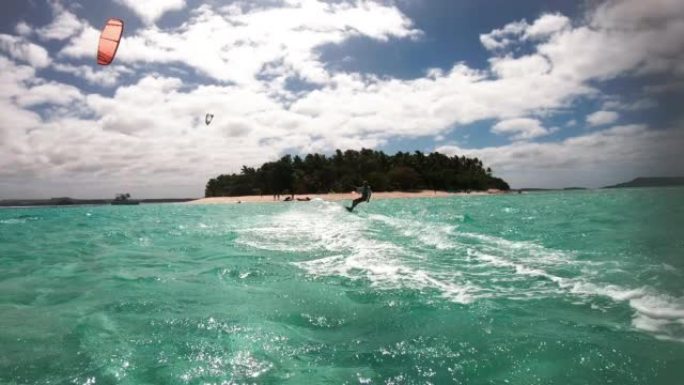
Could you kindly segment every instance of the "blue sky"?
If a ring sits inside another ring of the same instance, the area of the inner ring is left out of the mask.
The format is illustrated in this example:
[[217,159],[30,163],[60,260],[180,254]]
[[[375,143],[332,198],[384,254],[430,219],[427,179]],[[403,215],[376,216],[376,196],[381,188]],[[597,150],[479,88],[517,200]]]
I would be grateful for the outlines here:
[[[268,1],[119,0],[109,1],[47,0],[9,1],[0,19],[0,198],[61,196],[102,197],[126,190],[137,197],[201,196],[208,177],[239,170],[243,164],[254,166],[288,153],[331,152],[335,149],[377,148],[389,152],[422,150],[478,157],[514,187],[601,186],[644,175],[684,175],[684,163],[678,155],[683,141],[681,102],[684,95],[684,4],[675,0],[636,1],[506,1],[405,0],[367,1],[272,0]],[[95,60],[99,31],[109,16],[124,19],[127,28],[113,66],[98,67]],[[206,112],[217,116],[209,127],[202,122]]]

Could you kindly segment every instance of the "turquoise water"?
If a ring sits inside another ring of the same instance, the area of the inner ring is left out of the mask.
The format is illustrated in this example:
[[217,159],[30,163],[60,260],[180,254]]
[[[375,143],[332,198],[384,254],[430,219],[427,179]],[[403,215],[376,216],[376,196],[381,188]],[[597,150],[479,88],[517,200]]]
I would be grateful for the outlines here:
[[340,204],[326,202],[226,205],[159,205],[0,209],[0,384],[681,384],[684,376],[684,189],[635,189],[373,201],[349,215]]

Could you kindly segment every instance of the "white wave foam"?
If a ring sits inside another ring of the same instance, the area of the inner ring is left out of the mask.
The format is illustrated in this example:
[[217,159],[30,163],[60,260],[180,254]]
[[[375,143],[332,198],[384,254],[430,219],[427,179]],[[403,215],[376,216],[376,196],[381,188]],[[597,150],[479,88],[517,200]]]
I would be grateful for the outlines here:
[[505,267],[512,268],[516,274],[522,275],[533,276],[545,277],[551,279],[556,278],[542,269],[534,268],[529,267],[519,263],[512,262],[496,256],[480,252],[470,253],[475,255],[481,260],[489,263],[494,266],[501,267]]
[[684,342],[684,298],[676,298],[665,294],[655,293],[653,289],[645,287],[634,289],[628,289],[613,285],[602,286],[576,280],[562,283],[565,287],[569,287],[571,292],[582,295],[594,295],[607,297],[617,302],[627,302],[634,311],[632,326],[639,330],[653,333],[656,337]]
[[0,224],[6,224],[10,225],[15,224],[24,224],[30,221],[37,220],[39,219],[36,217],[21,217],[19,218],[12,218],[4,219],[0,220]]
[[388,225],[398,231],[403,235],[410,238],[416,239],[424,245],[434,247],[439,250],[453,249],[455,245],[451,239],[456,231],[456,227],[452,225],[428,223],[412,220],[408,220],[377,214],[372,214],[367,217],[371,220],[380,222]]
[[[596,274],[596,262],[574,260],[572,254],[548,249],[530,242],[511,241],[487,235],[481,234],[458,232],[457,238],[476,239],[483,242],[479,245],[473,245],[468,250],[468,254],[494,267],[510,269],[517,275],[545,278],[556,284],[559,289],[574,295],[591,297],[596,296],[606,297],[618,303],[626,302],[634,312],[632,325],[635,329],[651,333],[658,338],[684,342],[684,299],[658,293],[652,288],[644,287],[633,289],[614,285],[593,283],[589,280]],[[564,266],[577,266],[581,274],[573,278],[562,277],[548,272],[546,268]],[[493,295],[510,295],[505,290]],[[549,290],[546,294],[552,294]]]
[[405,266],[395,259],[364,253],[357,253],[349,256],[338,255],[302,262],[296,262],[295,265],[305,270],[309,274],[316,276],[340,276],[352,279],[364,278],[370,280],[371,286],[383,289],[392,289],[407,288],[420,290],[431,289],[439,291],[443,297],[454,302],[466,304],[474,300],[472,293],[479,290],[473,285],[461,282],[453,282],[457,275],[450,275],[442,279],[426,271]]
[[554,266],[561,264],[574,264],[573,256],[571,252],[550,249],[530,241],[513,241],[498,237],[483,234],[464,232],[459,232],[458,236],[463,244],[473,245],[472,240],[479,241],[475,245],[479,246],[485,250],[494,250],[499,252],[503,252],[509,257],[536,264]]
[[458,274],[451,274],[445,277],[438,277],[434,274],[409,265],[405,261],[415,255],[396,244],[371,238],[367,220],[356,216],[350,216],[338,204],[320,201],[307,206],[296,206],[287,212],[271,218],[269,226],[258,226],[240,232],[241,236],[238,240],[242,244],[262,249],[282,251],[305,252],[316,254],[333,254],[294,264],[314,276],[340,276],[352,279],[368,279],[372,286],[384,289],[408,288],[421,290],[432,289],[439,291],[444,297],[459,303],[467,303],[473,300],[470,291],[475,290],[472,286],[459,280]]
[[[628,304],[633,312],[632,327],[660,338],[684,341],[684,303],[682,299],[658,293],[653,289],[646,287],[633,289],[597,282],[599,274],[613,262],[578,261],[572,252],[549,249],[531,241],[514,241],[490,235],[458,231],[457,225],[426,222],[416,218],[404,219],[373,213],[366,217],[350,216],[337,204],[317,200],[310,205],[293,206],[288,212],[269,218],[268,223],[242,231],[238,242],[262,249],[310,253],[314,259],[293,263],[313,276],[339,276],[351,279],[367,279],[372,286],[384,289],[408,288],[422,290],[435,290],[450,301],[468,303],[483,298],[500,297],[512,299],[528,299],[548,296],[567,295],[586,298],[599,297],[609,298],[614,302]],[[400,235],[404,246],[377,238],[391,239],[392,233]],[[381,237],[390,231],[390,237]]]
[[328,202],[315,200],[304,206],[297,206],[282,214],[272,217],[264,218],[266,222],[247,229],[237,231],[242,236],[237,239],[238,243],[261,249],[270,250],[296,252],[332,251],[349,248],[355,240],[349,234],[359,232],[363,227],[363,223],[351,217],[346,219],[341,215],[344,211],[341,206]]

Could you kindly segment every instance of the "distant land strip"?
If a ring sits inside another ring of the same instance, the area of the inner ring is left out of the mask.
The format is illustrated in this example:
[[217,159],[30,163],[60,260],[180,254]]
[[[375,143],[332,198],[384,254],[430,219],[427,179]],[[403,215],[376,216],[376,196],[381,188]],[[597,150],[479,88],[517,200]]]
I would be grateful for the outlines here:
[[680,186],[684,186],[684,177],[638,177],[631,181],[614,185],[603,187],[606,188],[617,188],[640,187],[661,187]]
[[[42,199],[10,199],[0,200],[0,207],[17,206],[55,206],[78,205],[104,205],[109,204],[115,199],[78,199],[67,197],[58,197],[60,198]],[[146,199],[134,200],[134,202],[138,202],[143,204],[160,203],[178,203],[192,201],[198,198],[163,198],[159,199]]]

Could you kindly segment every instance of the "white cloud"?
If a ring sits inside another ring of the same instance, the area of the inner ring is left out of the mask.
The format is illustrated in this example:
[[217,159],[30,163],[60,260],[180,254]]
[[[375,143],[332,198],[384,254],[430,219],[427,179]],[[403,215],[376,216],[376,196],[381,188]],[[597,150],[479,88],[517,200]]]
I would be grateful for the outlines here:
[[16,63],[3,55],[0,55],[0,68],[3,68],[0,72],[0,98],[8,98],[13,97],[19,94],[23,91],[23,83],[29,81],[35,77],[35,69],[27,65],[21,65]]
[[480,36],[481,43],[489,50],[510,55],[515,48],[536,41],[542,41],[535,48],[535,53],[547,59],[551,66],[553,75],[580,82],[609,79],[629,73],[637,74],[674,73],[684,77],[684,68],[681,64],[684,60],[684,8],[678,0],[657,0],[653,3],[639,0],[605,1],[587,15],[588,22],[573,28],[566,16],[558,14],[544,14],[531,25],[524,21],[515,22]]
[[69,38],[80,32],[83,28],[87,27],[87,23],[81,20],[74,14],[65,8],[58,2],[51,2],[50,5],[54,15],[53,21],[49,24],[37,30],[37,34],[40,39],[47,40],[64,40]]
[[5,34],[0,34],[0,52],[4,52],[14,59],[29,63],[36,68],[43,68],[49,65],[50,59],[46,49],[40,46],[30,42],[24,38]]
[[563,15],[559,14],[544,14],[525,30],[524,37],[531,39],[538,39],[546,37],[567,29],[570,27],[570,19]]
[[[672,76],[682,42],[673,9],[666,16],[631,1],[605,3],[587,17],[588,23],[572,25],[563,15],[545,15],[532,22],[514,22],[481,37],[482,43],[494,52],[488,68],[476,70],[461,62],[446,70],[428,70],[425,76],[407,80],[331,70],[320,58],[320,47],[361,36],[390,43],[394,39],[414,39],[422,34],[403,13],[389,2],[332,2],[287,0],[275,8],[244,1],[217,9],[205,4],[191,11],[188,21],[177,27],[159,28],[151,24],[169,9],[137,7],[150,24],[124,36],[114,67],[94,67],[99,31],[81,20],[82,27],[61,31],[44,27],[55,38],[70,35],[51,69],[75,75],[100,86],[120,86],[111,94],[80,94],[63,85],[36,78],[35,69],[41,66],[40,55],[28,54],[31,43],[27,39],[0,34],[0,48],[14,59],[29,62],[34,68],[20,65],[0,56],[0,147],[0,172],[5,178],[33,175],[54,183],[68,178],[76,186],[87,186],[95,181],[100,192],[124,183],[166,195],[182,174],[185,185],[179,195],[198,195],[207,178],[238,169],[241,164],[257,165],[285,151],[328,151],[335,148],[376,147],[393,139],[424,136],[443,137],[456,127],[487,119],[499,121],[492,129],[515,139],[534,139],[555,130],[525,116],[546,117],[569,110],[580,96],[606,100],[600,91],[602,79],[659,72]],[[548,183],[558,179],[557,172],[577,173],[588,180],[596,176],[581,170],[605,166],[606,172],[627,169],[618,159],[646,159],[645,150],[635,151],[639,140],[652,140],[651,151],[666,145],[676,136],[638,126],[624,126],[555,143],[516,142],[507,146],[472,151],[516,183],[537,173]],[[316,84],[313,91],[288,89],[285,85],[294,78]],[[637,7],[650,22],[643,24],[622,8]],[[186,75],[193,70],[211,78],[204,86]],[[602,112],[622,111],[629,104],[616,102]],[[207,112],[217,115],[209,127],[202,120]],[[163,76],[149,71],[162,67],[169,72]],[[88,65],[70,60],[88,58]],[[614,28],[616,20],[624,20],[621,28]],[[31,110],[40,107],[42,117]],[[60,87],[65,95],[55,95]],[[626,145],[623,152],[616,143]],[[46,51],[43,63],[49,62]]]
[[678,63],[684,60],[684,22],[666,19],[661,22],[638,27],[632,24],[627,24],[618,29],[605,27],[601,24],[579,27],[555,35],[546,43],[538,47],[538,52],[548,57],[554,65],[553,71],[558,75],[585,81],[590,79],[603,80],[630,73],[638,74],[661,73],[671,74]]
[[27,89],[27,91],[17,96],[16,102],[19,106],[26,107],[35,106],[43,104],[63,105],[67,105],[83,98],[82,94],[78,88],[71,86],[54,82],[42,84]]
[[480,35],[480,41],[486,49],[491,50],[503,49],[510,45],[516,37],[522,35],[529,26],[526,21],[520,21],[507,24],[507,25],[500,29],[495,29],[488,33]]
[[[398,135],[412,137],[444,133],[450,126],[467,124],[486,119],[506,119],[528,114],[533,111],[557,108],[564,105],[574,96],[592,91],[574,83],[566,83],[547,76],[536,74],[527,77],[504,79],[488,79],[485,73],[471,70],[459,64],[446,74],[432,74],[433,78],[402,81],[394,79],[380,79],[336,74],[333,78],[333,85],[310,93],[291,104],[290,111],[312,117],[310,124],[321,130],[342,130],[350,134],[373,134],[388,138]],[[525,99],[520,97],[520,89],[526,89]]]
[[530,139],[541,136],[547,135],[551,132],[543,127],[540,121],[536,119],[526,118],[514,118],[501,121],[496,124],[491,128],[493,133],[512,135],[513,140],[521,140]]
[[684,161],[679,154],[684,142],[684,129],[657,130],[641,125],[616,126],[616,127],[552,143],[517,142],[504,146],[475,149],[466,149],[455,146],[443,146],[435,149],[440,152],[478,157],[487,165],[492,167],[498,175],[514,183],[514,187],[566,187],[576,185],[594,187],[598,187],[623,181],[639,176],[650,175],[673,175],[684,172]]
[[[85,181],[96,176],[102,180],[119,180],[123,175],[147,186],[145,179],[158,170],[160,174],[154,177],[158,183],[169,183],[173,175],[189,175],[188,183],[194,183],[196,195],[207,179],[232,167],[235,171],[241,164],[259,164],[287,150],[297,149],[304,152],[327,151],[337,148],[375,147],[397,136],[421,136],[429,133],[440,134],[453,121],[466,122],[517,111],[530,104],[558,103],[548,96],[548,92],[558,88],[552,85],[538,93],[531,93],[524,105],[511,96],[518,92],[514,82],[507,88],[496,87],[480,73],[458,66],[449,72],[437,75],[431,80],[400,81],[389,79],[367,79],[358,76],[333,75],[334,86],[305,95],[287,108],[269,95],[268,90],[255,90],[237,86],[203,86],[187,89],[180,79],[158,76],[147,76],[135,84],[118,88],[112,97],[90,94],[83,100],[93,120],[76,119],[82,112],[78,108],[60,114],[61,118],[42,123],[40,128],[14,137],[14,143],[29,143],[16,156],[14,165],[6,169],[53,179],[68,176],[75,181]],[[217,115],[211,125],[206,126],[202,119],[207,112]],[[482,101],[469,101],[470,94],[481,94]],[[406,95],[400,101],[392,95]],[[425,104],[434,106],[426,110]],[[46,128],[55,132],[49,135]]]
[[[117,62],[132,63],[185,64],[215,79],[253,86],[259,74],[270,66],[277,65],[282,77],[296,75],[310,82],[324,83],[329,81],[329,75],[320,61],[316,49],[325,44],[340,43],[351,37],[361,35],[380,40],[386,40],[391,37],[406,38],[417,36],[419,32],[411,28],[411,22],[395,8],[372,2],[346,3],[327,3],[316,1],[290,1],[282,8],[258,8],[220,13],[205,5],[195,10],[189,21],[177,29],[163,30],[153,27],[141,30],[138,34],[125,36],[117,54]],[[68,44],[60,53],[72,57],[90,57],[96,48],[98,32],[90,27]]]
[[480,41],[486,49],[492,51],[504,49],[521,41],[534,40],[542,40],[559,32],[568,29],[570,25],[570,21],[566,16],[559,14],[543,14],[531,25],[525,20],[510,23],[499,29],[495,29],[488,33],[480,35]]
[[597,111],[587,116],[586,121],[590,126],[596,126],[607,125],[613,123],[618,120],[619,114],[613,111],[608,111],[600,110],[602,111]]
[[79,89],[73,86],[55,82],[48,82],[35,76],[35,71],[32,67],[25,65],[20,65],[0,55],[0,66],[3,70],[0,73],[0,99],[8,103],[16,103],[19,107],[34,106],[40,104],[67,104],[79,98],[81,94]]
[[21,21],[15,26],[15,30],[18,35],[26,37],[32,34],[33,33],[33,29],[32,28],[29,24],[24,21]]
[[129,74],[133,71],[121,65],[112,65],[105,67],[96,67],[85,65],[78,66],[64,63],[54,63],[51,67],[57,71],[71,74],[87,81],[88,83],[104,87],[112,87],[119,84],[120,76],[124,74]]
[[[0,94],[0,175],[4,168],[23,158],[22,151],[30,147],[28,143],[20,139],[29,129],[40,127],[42,120],[38,114],[32,111],[19,107],[16,103],[17,98],[32,96],[29,85],[35,82],[35,70],[27,65],[20,65],[1,55],[0,56]],[[7,168],[4,172],[14,172],[14,168]]]
[[91,58],[94,62],[97,54],[100,32],[91,26],[89,26],[84,28],[76,35],[69,40],[68,44],[61,49],[58,56],[76,57],[79,58]]
[[71,108],[78,108],[77,104],[84,101],[84,97],[78,88],[65,84],[52,81],[48,82],[36,77],[34,69],[26,65],[19,65],[0,55],[0,68],[4,69],[0,73],[0,114],[2,118],[0,124],[3,140],[10,150],[16,147],[20,141],[14,141],[28,130],[40,128],[43,122],[39,115],[29,109],[38,106],[51,108],[51,114],[58,119],[62,116],[58,110],[64,106]]
[[551,69],[551,64],[546,58],[540,55],[529,55],[515,58],[511,56],[490,58],[491,70],[501,78],[524,77],[530,77],[536,75],[543,75],[548,73]]
[[684,16],[684,8],[680,0],[651,0],[647,1],[635,0],[609,0],[600,4],[596,10],[591,14],[591,24],[596,27],[605,28],[638,29],[645,28],[653,28],[655,24],[661,24],[665,21],[666,22],[681,20]]
[[180,10],[185,8],[186,4],[185,0],[116,0],[120,3],[126,6],[132,10],[147,24],[153,24],[162,16],[167,12]]

